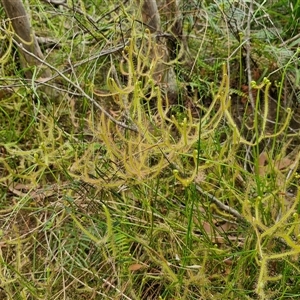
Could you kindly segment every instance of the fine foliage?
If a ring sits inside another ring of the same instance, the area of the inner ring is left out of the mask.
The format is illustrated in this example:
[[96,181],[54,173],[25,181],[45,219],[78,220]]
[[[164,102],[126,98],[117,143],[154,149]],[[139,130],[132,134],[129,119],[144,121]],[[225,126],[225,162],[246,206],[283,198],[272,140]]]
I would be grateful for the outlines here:
[[[0,112],[0,299],[299,299],[299,215],[299,103],[298,38],[297,34],[299,9],[297,1],[280,1],[260,4],[252,1],[202,1],[152,2],[158,9],[154,28],[140,2],[88,1],[45,1],[33,0],[26,9],[43,55],[35,57],[37,64],[25,66],[19,59],[23,55],[11,22],[2,9],[0,61],[1,65]],[[41,78],[41,68],[48,70]]]

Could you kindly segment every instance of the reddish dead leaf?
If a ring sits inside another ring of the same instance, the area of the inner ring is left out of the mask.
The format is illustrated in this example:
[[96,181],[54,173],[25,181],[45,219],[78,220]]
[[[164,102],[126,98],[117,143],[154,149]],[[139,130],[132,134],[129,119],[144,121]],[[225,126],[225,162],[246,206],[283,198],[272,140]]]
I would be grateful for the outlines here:
[[206,232],[207,233],[209,234],[210,233],[214,231],[212,227],[208,222],[204,221],[202,224],[203,228]]
[[228,258],[224,260],[224,263],[229,266],[232,266],[233,264],[233,260],[230,258]]
[[135,271],[139,270],[143,268],[145,268],[145,266],[137,263],[135,264],[130,265],[128,269],[130,270],[128,271]]
[[252,70],[252,80],[258,81],[261,76],[261,73],[259,69],[257,68],[253,69]]
[[241,88],[242,92],[246,95],[241,98],[241,102],[242,104],[246,104],[248,100],[248,95],[247,97],[248,91],[248,86],[246,85],[242,85]]
[[[244,85],[241,86],[241,90],[244,94],[244,95],[241,99],[241,103],[244,104],[248,103],[249,97],[249,86],[244,84]],[[251,89],[251,91],[254,102],[256,102],[257,92],[257,90],[255,89]]]
[[267,153],[266,152],[262,152],[259,156],[258,161],[259,173],[260,175],[264,175],[266,170],[265,170],[266,168],[266,164],[268,161]]
[[0,100],[9,98],[10,97],[13,95],[13,90],[10,88],[1,88],[0,91]]
[[214,243],[221,245],[227,242],[228,240],[235,241],[243,242],[244,240],[244,238],[239,236],[232,236],[228,234],[227,235],[226,239],[222,236],[217,233],[216,230],[217,228],[219,232],[228,233],[233,229],[234,225],[233,223],[227,222],[222,223],[221,225],[213,225],[208,222],[204,221],[202,224],[203,228],[206,232],[209,236],[210,235]]
[[286,168],[290,166],[293,162],[292,160],[286,157],[285,157],[281,159],[275,163],[276,168],[279,170],[285,169]]
[[[267,154],[266,152],[262,152],[259,156],[258,161],[259,169],[259,173],[260,175],[264,175],[266,172],[268,160]],[[274,166],[277,170],[281,170],[285,169],[290,166],[293,162],[292,160],[287,157],[285,157],[281,159],[276,161],[274,165]]]

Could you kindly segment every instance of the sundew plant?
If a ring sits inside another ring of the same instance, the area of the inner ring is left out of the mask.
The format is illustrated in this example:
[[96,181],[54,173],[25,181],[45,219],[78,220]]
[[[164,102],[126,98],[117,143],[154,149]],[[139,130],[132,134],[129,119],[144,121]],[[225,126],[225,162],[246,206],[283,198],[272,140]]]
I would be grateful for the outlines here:
[[[16,1],[11,12],[11,3],[3,0],[1,13],[3,21],[0,27],[0,223],[0,299],[294,299],[299,299],[299,127],[298,20],[298,5],[292,1],[267,2],[243,1],[163,1],[126,1],[118,4],[113,1]],[[14,16],[19,10],[24,9],[25,14]]]

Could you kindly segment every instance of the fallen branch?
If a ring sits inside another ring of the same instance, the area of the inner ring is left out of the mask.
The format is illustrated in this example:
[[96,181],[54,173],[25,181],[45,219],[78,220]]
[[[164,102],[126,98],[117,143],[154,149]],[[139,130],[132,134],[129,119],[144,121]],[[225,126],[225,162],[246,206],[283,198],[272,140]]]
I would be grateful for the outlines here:
[[214,196],[208,192],[204,191],[200,186],[196,184],[196,190],[202,194],[208,197],[217,207],[233,216],[244,223],[248,223],[245,219],[238,211],[223,203]]

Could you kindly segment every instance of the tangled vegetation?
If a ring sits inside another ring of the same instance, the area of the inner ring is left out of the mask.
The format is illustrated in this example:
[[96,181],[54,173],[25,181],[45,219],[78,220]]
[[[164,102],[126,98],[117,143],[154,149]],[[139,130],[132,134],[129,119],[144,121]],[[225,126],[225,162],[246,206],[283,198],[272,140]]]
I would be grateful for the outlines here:
[[2,12],[0,60],[1,64],[0,109],[0,299],[299,299],[300,210],[299,171],[299,95],[298,44],[300,38],[297,34],[299,9],[296,1],[280,1],[261,4],[251,1],[186,1],[157,3],[159,14],[147,24],[142,5],[129,1],[117,5],[112,1],[48,1],[34,0],[26,7],[44,57],[34,55],[36,65],[23,65],[22,54],[32,55],[28,49],[20,44],[10,19]]

